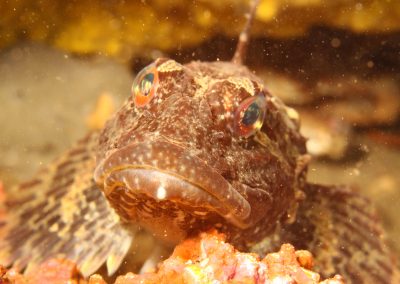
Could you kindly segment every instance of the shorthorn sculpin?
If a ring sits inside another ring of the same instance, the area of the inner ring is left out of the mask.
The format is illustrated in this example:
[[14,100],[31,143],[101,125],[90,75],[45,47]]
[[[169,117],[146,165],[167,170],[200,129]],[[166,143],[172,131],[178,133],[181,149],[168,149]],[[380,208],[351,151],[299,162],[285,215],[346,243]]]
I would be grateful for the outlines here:
[[76,262],[84,275],[90,275],[106,262],[109,274],[114,273],[125,257],[139,229],[148,230],[164,244],[174,244],[189,236],[213,227],[226,234],[229,241],[241,250],[265,254],[285,242],[290,242],[299,249],[308,249],[315,255],[317,267],[323,274],[340,273],[352,283],[387,283],[396,271],[388,249],[382,239],[381,227],[369,202],[346,187],[324,186],[309,184],[306,180],[308,157],[304,139],[299,132],[299,118],[296,111],[287,107],[267,90],[268,82],[263,82],[243,64],[250,29],[257,3],[253,1],[249,19],[240,37],[236,52],[231,62],[192,62],[183,65],[171,59],[159,58],[143,69],[134,80],[131,94],[123,105],[99,132],[89,134],[65,154],[44,169],[32,180],[19,186],[19,198],[8,201],[6,221],[0,224],[0,263],[30,269],[47,258],[62,255]]

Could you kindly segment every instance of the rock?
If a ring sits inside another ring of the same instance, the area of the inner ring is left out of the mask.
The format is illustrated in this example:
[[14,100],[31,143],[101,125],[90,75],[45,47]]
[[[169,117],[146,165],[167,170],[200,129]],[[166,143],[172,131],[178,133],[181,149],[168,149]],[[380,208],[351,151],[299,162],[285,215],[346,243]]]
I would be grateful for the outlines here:
[[76,264],[71,261],[60,258],[55,259],[51,259],[43,263],[37,270],[29,272],[26,277],[31,284],[58,284],[65,283],[74,284],[83,283],[83,278],[80,274],[76,266]]
[[[209,283],[213,282],[224,283],[323,283],[344,283],[340,275],[328,280],[334,282],[320,282],[320,275],[310,270],[312,268],[313,262],[311,254],[306,251],[296,251],[292,245],[288,244],[283,245],[278,253],[271,253],[261,260],[258,255],[251,253],[242,253],[238,251],[231,245],[225,242],[225,236],[214,231],[206,233],[202,233],[199,237],[188,239],[176,247],[172,255],[160,264],[157,272],[139,275],[131,273],[118,277],[115,284],[135,284],[143,283],[147,284],[164,283]],[[102,283],[97,276],[91,276],[89,283]]]
[[[0,1],[0,8],[2,12],[1,26],[6,27],[0,30],[0,47],[8,46],[22,37],[47,43],[76,53],[102,53],[127,58],[137,55],[150,54],[156,50],[167,51],[178,47],[192,46],[212,37],[217,33],[236,37],[243,26],[248,5],[248,0],[233,1],[229,0],[215,1],[211,0],[197,1],[195,5],[189,1],[129,1],[117,0],[110,3],[99,0],[90,0],[71,2],[44,0],[34,4],[28,0],[22,0]],[[253,34],[284,37],[302,34],[315,24],[349,29],[358,32],[385,32],[398,30],[400,26],[398,19],[399,2],[374,0],[368,1],[351,0],[347,1],[304,1],[262,0],[257,12],[257,26]],[[333,41],[332,45],[337,46],[341,42]]]
[[[99,96],[106,93],[118,106],[130,93],[130,87],[132,83],[132,75],[127,68],[109,59],[102,57],[95,57],[84,60],[72,57],[67,53],[37,44],[21,44],[11,49],[0,53],[0,76],[2,80],[0,87],[0,104],[2,108],[0,112],[0,127],[1,131],[0,148],[1,157],[0,166],[0,177],[8,189],[10,185],[31,177],[41,165],[45,165],[87,133],[86,121],[94,109]],[[95,127],[93,117],[89,125]]]

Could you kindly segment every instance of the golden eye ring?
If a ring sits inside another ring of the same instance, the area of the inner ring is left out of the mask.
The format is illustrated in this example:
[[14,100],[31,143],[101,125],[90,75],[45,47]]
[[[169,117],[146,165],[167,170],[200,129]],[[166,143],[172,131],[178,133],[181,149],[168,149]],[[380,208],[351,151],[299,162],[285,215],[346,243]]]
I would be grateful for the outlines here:
[[155,97],[159,83],[158,72],[154,62],[141,70],[136,77],[133,83],[131,91],[134,100],[135,106],[140,108],[145,106],[149,104],[151,100]]
[[234,131],[238,136],[247,138],[252,135],[256,132],[261,129],[264,121],[266,110],[266,100],[264,95],[261,93],[257,95],[246,99],[240,104],[235,113],[234,118]]

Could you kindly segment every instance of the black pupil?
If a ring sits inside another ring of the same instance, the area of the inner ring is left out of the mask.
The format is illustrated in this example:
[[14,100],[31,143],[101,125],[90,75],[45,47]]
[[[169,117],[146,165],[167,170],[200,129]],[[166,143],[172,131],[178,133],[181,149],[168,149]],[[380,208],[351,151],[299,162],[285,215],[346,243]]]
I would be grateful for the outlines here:
[[246,110],[242,119],[242,123],[247,126],[251,125],[255,123],[259,117],[260,113],[260,109],[257,103],[255,102],[253,102]]

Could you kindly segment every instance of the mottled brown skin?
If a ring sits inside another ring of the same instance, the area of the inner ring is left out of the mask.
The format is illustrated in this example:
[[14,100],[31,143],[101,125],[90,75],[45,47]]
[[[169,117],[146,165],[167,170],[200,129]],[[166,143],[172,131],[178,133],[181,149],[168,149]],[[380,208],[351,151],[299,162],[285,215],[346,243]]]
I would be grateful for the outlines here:
[[[327,278],[339,273],[350,283],[399,283],[399,274],[389,248],[385,244],[380,223],[371,204],[348,187],[309,185],[305,180],[308,158],[305,149],[305,140],[299,133],[298,114],[293,110],[286,107],[266,90],[260,80],[244,66],[227,62],[197,62],[181,65],[172,60],[160,59],[150,66],[158,75],[154,98],[147,104],[138,105],[138,100],[131,96],[100,133],[92,133],[38,173],[34,179],[15,188],[16,196],[8,201],[6,208],[0,207],[0,253],[0,264],[32,272],[46,259],[60,256],[75,261],[83,275],[89,276],[105,263],[110,276],[120,267],[132,245],[141,245],[136,236],[140,226],[165,242],[174,244],[186,237],[214,226],[228,235],[228,240],[240,249],[265,254],[278,248],[286,241],[296,245],[296,249],[307,249],[315,255],[317,272]],[[266,111],[262,126],[254,132],[244,132],[237,128],[237,110],[249,98],[255,98]]]
[[[395,283],[398,276],[391,254],[384,241],[381,227],[374,210],[367,201],[347,187],[325,187],[306,183],[305,178],[309,157],[306,152],[304,139],[299,132],[298,114],[269,93],[260,80],[244,66],[230,62],[193,62],[183,65],[169,59],[157,59],[155,63],[159,79],[153,100],[143,107],[135,106],[134,97],[130,97],[123,106],[107,124],[100,135],[96,156],[95,181],[127,227],[140,225],[165,242],[173,243],[214,226],[228,235],[228,240],[240,249],[253,251],[262,255],[277,248],[284,242],[295,243],[298,249],[307,249],[316,254],[317,267],[324,277],[330,277],[339,272],[352,283]],[[262,93],[266,104],[266,114],[261,128],[250,135],[241,136],[235,125],[235,111],[244,100]]]
[[[305,140],[299,133],[299,125],[293,110],[289,109],[269,93],[259,78],[243,66],[227,62],[192,62],[184,66],[172,60],[157,59],[156,64],[159,76],[159,84],[154,98],[144,108],[136,107],[131,97],[107,124],[101,133],[97,156],[95,179],[114,208],[126,222],[133,222],[151,230],[164,240],[175,243],[193,233],[215,226],[227,233],[230,241],[241,247],[247,248],[272,231],[279,220],[292,220],[304,185],[306,162]],[[263,92],[267,103],[267,110],[261,130],[246,138],[239,136],[233,128],[235,118],[231,115],[242,101]],[[166,197],[158,200],[145,187],[156,188],[161,185],[157,176],[159,172],[178,177],[198,186],[199,193],[218,192],[217,202],[206,203],[204,199],[190,200],[184,196],[185,187],[174,188],[174,182],[165,187]],[[130,172],[138,168],[148,168],[147,177],[139,176],[140,181],[134,186]],[[234,200],[243,199],[235,203],[237,208],[229,208],[230,201],[223,200],[225,195],[233,195],[224,191],[227,184],[233,188]],[[209,190],[208,186],[219,182],[219,188]],[[215,210],[218,205],[222,207],[226,202],[229,209]],[[226,218],[221,210],[230,214],[235,216]]]

